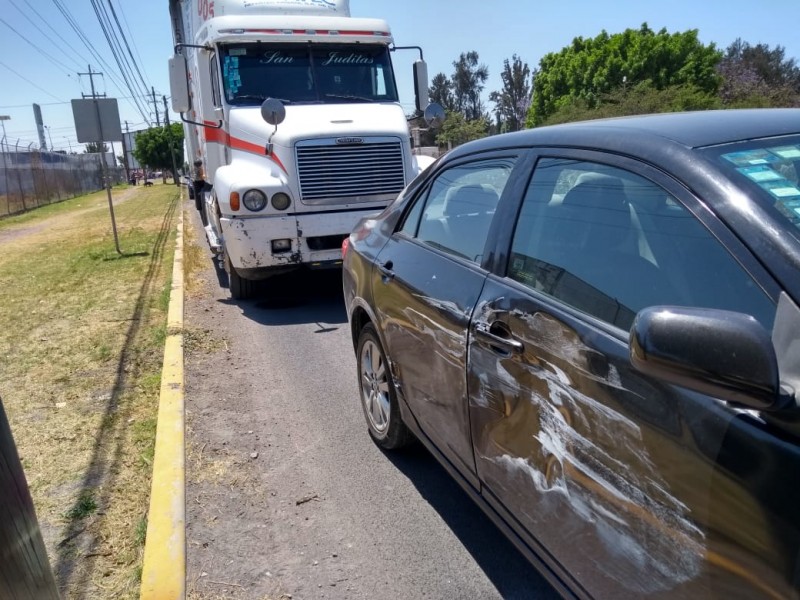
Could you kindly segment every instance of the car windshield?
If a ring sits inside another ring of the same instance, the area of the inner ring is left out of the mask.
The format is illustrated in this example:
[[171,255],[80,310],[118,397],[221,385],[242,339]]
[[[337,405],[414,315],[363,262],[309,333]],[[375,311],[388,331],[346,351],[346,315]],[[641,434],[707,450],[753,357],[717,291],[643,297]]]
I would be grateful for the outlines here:
[[739,144],[727,145],[723,148],[710,148],[705,151],[716,155],[723,168],[731,174],[731,178],[743,183],[753,192],[752,196],[776,216],[794,236],[800,239],[800,135],[792,137],[744,142]]
[[313,103],[396,102],[398,98],[388,48],[382,45],[348,44],[325,45],[269,44],[251,44],[226,44],[221,51],[223,85],[227,102],[233,105],[257,105],[267,98],[278,98],[286,104]]

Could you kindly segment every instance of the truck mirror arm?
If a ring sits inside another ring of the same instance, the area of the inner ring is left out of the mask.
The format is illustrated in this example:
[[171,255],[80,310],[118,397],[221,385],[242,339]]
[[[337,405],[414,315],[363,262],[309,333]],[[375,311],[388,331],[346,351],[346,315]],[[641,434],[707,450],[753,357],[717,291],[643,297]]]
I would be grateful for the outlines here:
[[420,60],[424,60],[423,51],[421,47],[417,46],[390,46],[389,51],[393,52],[397,50],[417,50],[419,53]]

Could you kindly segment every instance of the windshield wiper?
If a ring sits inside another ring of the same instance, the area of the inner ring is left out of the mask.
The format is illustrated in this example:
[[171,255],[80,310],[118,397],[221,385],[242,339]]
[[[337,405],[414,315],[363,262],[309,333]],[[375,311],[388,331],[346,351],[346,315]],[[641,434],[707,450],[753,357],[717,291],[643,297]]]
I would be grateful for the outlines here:
[[332,94],[327,93],[323,95],[327,98],[346,99],[344,100],[360,101],[374,103],[375,101],[374,99],[365,97],[352,95],[348,95]]

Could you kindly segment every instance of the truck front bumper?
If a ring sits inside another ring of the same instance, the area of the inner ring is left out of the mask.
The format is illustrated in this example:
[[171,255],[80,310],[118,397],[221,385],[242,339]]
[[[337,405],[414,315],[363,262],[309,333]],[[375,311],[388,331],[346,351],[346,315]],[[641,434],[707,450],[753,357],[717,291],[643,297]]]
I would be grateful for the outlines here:
[[[249,279],[263,279],[275,274],[302,266],[317,268],[341,265],[341,243],[350,233],[360,219],[366,216],[377,213],[380,209],[368,209],[355,211],[320,213],[309,215],[298,214],[289,216],[239,217],[222,217],[220,221],[225,249],[232,265],[240,276]],[[288,248],[276,250],[273,244],[286,245],[288,240]]]

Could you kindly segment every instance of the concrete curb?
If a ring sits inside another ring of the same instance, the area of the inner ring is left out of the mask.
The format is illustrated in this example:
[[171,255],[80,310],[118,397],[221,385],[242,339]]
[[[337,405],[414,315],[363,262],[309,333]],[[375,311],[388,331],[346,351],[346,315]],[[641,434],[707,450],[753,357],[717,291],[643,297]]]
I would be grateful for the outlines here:
[[145,600],[183,600],[186,595],[185,489],[184,369],[183,332],[184,280],[183,275],[183,202],[181,197],[168,317],[168,326],[163,363],[150,503],[144,555],[140,599]]

